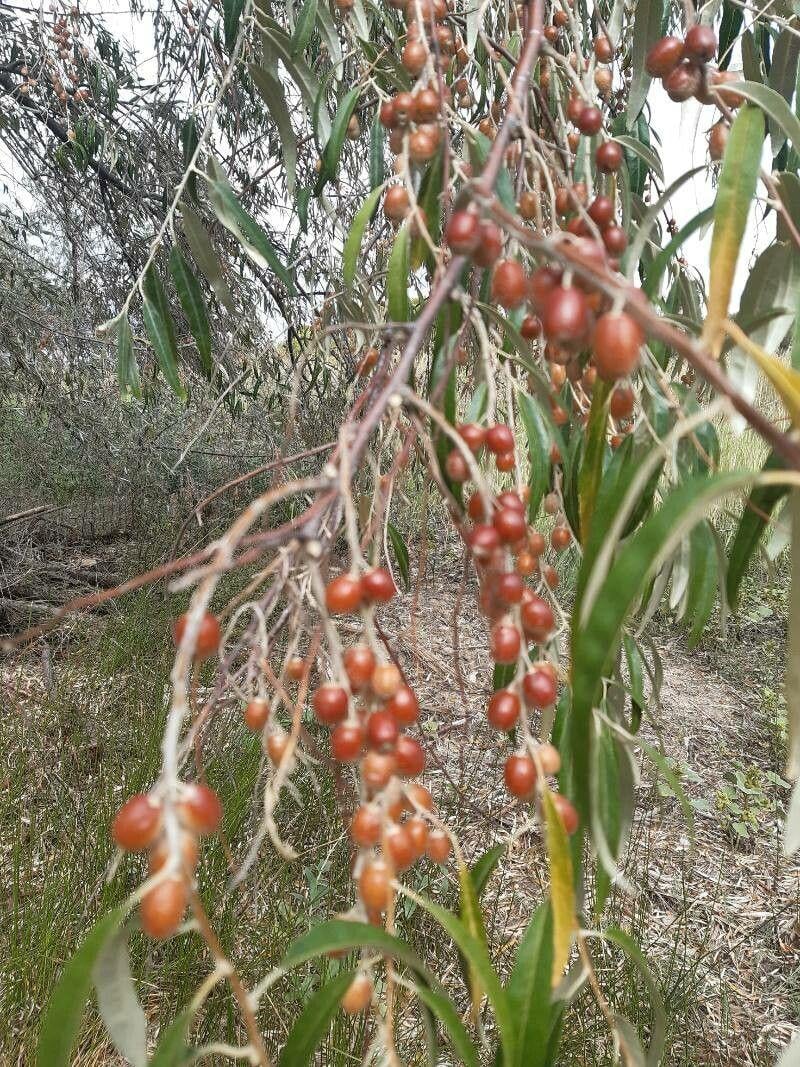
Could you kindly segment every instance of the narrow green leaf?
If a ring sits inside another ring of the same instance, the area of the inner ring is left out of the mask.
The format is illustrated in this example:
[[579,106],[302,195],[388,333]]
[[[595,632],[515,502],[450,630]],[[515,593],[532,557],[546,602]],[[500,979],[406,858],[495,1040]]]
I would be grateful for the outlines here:
[[[486,949],[486,935],[478,896],[470,871],[463,862],[458,862],[459,879],[460,917],[464,926],[471,936]],[[478,972],[466,960],[466,968],[474,1018],[478,1017],[483,990]]]
[[361,92],[361,88],[357,86],[347,92],[340,103],[333,121],[331,132],[322,154],[322,166],[314,188],[314,195],[319,196],[326,184],[336,178],[341,154],[346,137],[348,124],[353,113]]
[[415,984],[414,988],[417,995],[430,1010],[442,1023],[450,1035],[453,1047],[459,1058],[458,1062],[463,1064],[467,1067],[479,1067],[479,1056],[455,1008],[447,996],[428,987],[420,984]]
[[169,386],[178,397],[185,398],[185,391],[180,379],[177,362],[178,356],[174,327],[168,302],[160,278],[154,265],[150,265],[143,279],[143,296],[142,313],[145,326],[159,366]]
[[594,912],[597,917],[601,915],[611,889],[612,879],[620,874],[617,862],[622,841],[622,824],[623,820],[621,796],[622,782],[618,754],[614,738],[609,728],[603,723],[597,733],[592,771],[593,809],[592,839],[599,860],[595,876],[595,899]]
[[279,1067],[305,1067],[312,1062],[318,1045],[328,1030],[332,1019],[339,1007],[341,1000],[356,974],[355,970],[345,970],[338,974],[313,994],[306,1002],[302,1011],[292,1027],[278,1061]]
[[192,1016],[192,1012],[187,1008],[161,1032],[158,1044],[149,1062],[149,1067],[181,1067],[192,1062],[196,1050],[187,1045],[187,1035]]
[[[188,169],[192,163],[199,143],[199,138],[195,116],[190,116],[181,126],[181,137],[184,169]],[[197,174],[193,169],[187,177],[186,187],[193,200],[197,202]]]
[[707,313],[702,337],[718,356],[722,345],[722,324],[728,313],[730,295],[743,236],[751,204],[756,191],[764,133],[763,116],[758,109],[745,105],[737,115],[731,128],[723,163],[715,205],[714,229],[711,246]]
[[389,538],[395,557],[402,581],[406,589],[410,589],[409,552],[404,540],[398,529],[391,522],[387,522],[387,531]]
[[291,278],[271,242],[262,228],[240,204],[220,167],[211,158],[207,183],[210,202],[220,222],[235,236],[251,259],[261,267],[273,273],[282,281],[290,295],[294,295],[294,286]]
[[233,51],[237,40],[241,15],[244,8],[245,0],[223,0],[223,22],[225,45],[229,52]]
[[384,152],[384,128],[380,122],[379,113],[377,109],[370,130],[370,164],[369,171],[370,189],[373,190],[383,185],[386,176]]
[[199,216],[184,203],[181,207],[182,227],[193,256],[198,266],[206,278],[219,302],[231,312],[235,312],[235,303],[223,275],[222,265],[214,249],[210,238]]
[[[794,24],[784,27],[778,34],[774,50],[768,78],[768,86],[786,101],[789,107],[795,91],[798,73],[798,58],[800,58],[800,40],[798,36],[797,19]],[[769,123],[773,156],[777,155],[785,142],[786,134],[775,119],[771,118]]]
[[629,934],[617,927],[608,927],[601,936],[605,939],[619,945],[634,964],[644,980],[647,987],[651,1003],[651,1015],[649,1031],[650,1042],[645,1061],[648,1067],[658,1067],[664,1051],[665,1043],[666,1019],[664,1004],[659,988],[648,962],[641,949]]
[[549,486],[550,472],[550,457],[551,439],[539,406],[532,397],[525,393],[518,393],[518,409],[527,436],[530,461],[528,516],[531,522],[535,521],[543,498]]
[[[475,172],[475,176],[478,177],[485,164],[493,143],[483,134],[475,130],[470,130],[468,144],[470,159]],[[500,166],[495,186],[495,191],[502,205],[508,210],[514,212],[516,211],[516,200],[513,184],[509,172],[505,166]]]
[[614,139],[631,152],[638,156],[655,177],[663,184],[664,180],[663,167],[658,155],[652,147],[644,144],[636,138],[622,134],[615,134]]
[[626,123],[630,130],[638,118],[647,96],[651,80],[645,68],[645,56],[650,47],[662,35],[663,0],[646,0],[637,6],[635,19],[633,20],[632,67],[633,74],[628,99]]
[[648,757],[655,765],[675,795],[679,803],[691,837],[694,838],[694,810],[679,778],[662,752],[645,741],[640,740],[642,749]]
[[131,973],[128,946],[128,930],[124,927],[117,929],[106,939],[99,952],[92,968],[92,979],[96,992],[99,1011],[111,1040],[118,1052],[134,1067],[144,1067],[147,1060],[147,1031],[145,1015],[138,999]]
[[[301,56],[293,57],[291,50],[291,40],[281,25],[263,10],[258,10],[258,24],[264,36],[265,55],[274,51],[280,58],[287,72],[299,89],[307,110],[311,114],[316,107],[315,131],[321,143],[326,143],[331,132],[331,120],[324,101],[320,99],[320,86],[319,79]],[[272,72],[277,77],[277,64]]]
[[577,928],[575,892],[573,877],[573,869],[569,843],[565,830],[552,799],[550,791],[546,788],[541,796],[545,815],[547,848],[551,882],[550,897],[553,919],[553,947],[551,973],[551,984],[554,988],[560,981],[569,959],[573,936]]
[[69,1067],[73,1047],[79,1031],[83,1013],[92,986],[92,968],[106,940],[118,929],[128,910],[122,905],[100,918],[86,935],[80,946],[64,967],[58,982],[49,999],[39,1033],[37,1048],[37,1067]]
[[500,844],[491,847],[475,861],[470,869],[470,876],[476,894],[479,899],[487,883],[506,851],[506,845]]
[[470,934],[459,918],[432,901],[418,894],[413,894],[412,898],[433,916],[450,936],[471,967],[475,970],[487,995],[493,1010],[503,1052],[509,1063],[514,1062],[516,1055],[516,1028],[507,997],[492,966],[484,946]]
[[580,524],[577,533],[582,545],[588,539],[598,491],[603,472],[603,465],[606,448],[606,430],[608,418],[608,404],[611,393],[611,384],[598,379],[593,390],[589,419],[586,431],[584,449],[578,477],[578,485]]
[[709,524],[705,522],[695,527],[690,536],[690,572],[687,596],[686,616],[690,626],[687,642],[689,649],[694,648],[699,641],[712,611],[717,589],[718,573],[716,544]]
[[642,217],[633,240],[623,256],[623,271],[628,278],[632,279],[649,239],[650,232],[658,217],[679,189],[701,171],[706,168],[696,167],[682,174],[672,182],[653,205],[646,212]]
[[314,30],[317,18],[318,0],[305,0],[298,15],[290,42],[291,55],[296,56],[304,51],[310,40]]
[[117,340],[117,362],[118,380],[121,393],[125,394],[130,393],[137,398],[141,397],[141,387],[138,368],[133,349],[132,335],[127,314],[124,314],[118,321],[116,326]]
[[205,376],[210,379],[213,372],[212,342],[209,322],[201,290],[196,278],[176,244],[170,252],[169,264],[177,293],[196,344]]
[[[585,783],[589,781],[590,756],[593,743],[591,725],[593,708],[607,662],[619,640],[622,626],[655,566],[706,513],[710,503],[739,489],[752,479],[752,474],[733,473],[712,475],[703,474],[689,479],[666,496],[661,506],[626,543],[625,550],[616,557],[593,599],[585,623],[576,622],[573,636],[572,703],[568,725],[578,806],[586,822],[590,823],[590,805]],[[584,593],[583,610],[589,607]],[[580,618],[576,610],[574,620]]]
[[343,248],[343,279],[346,285],[352,286],[356,275],[358,258],[363,240],[364,233],[382,192],[382,186],[371,191],[354,217]]
[[556,1014],[562,1010],[551,1002],[551,981],[553,966],[553,932],[552,911],[549,901],[544,901],[536,909],[518,947],[515,962],[506,990],[512,1014],[516,1021],[519,1036],[516,1067],[546,1067],[548,1043],[554,1024]]
[[283,86],[279,78],[257,64],[250,64],[248,68],[254,83],[268,110],[271,119],[275,122],[280,139],[286,176],[287,190],[290,196],[294,195],[296,183],[297,139],[293,129]]
[[398,230],[388,262],[387,273],[388,317],[392,322],[406,322],[409,317],[409,310],[408,287],[410,268],[410,249],[409,226],[404,223]]
[[700,212],[676,233],[672,239],[654,258],[648,267],[645,282],[643,288],[647,295],[652,298],[658,294],[660,280],[666,268],[678,249],[691,235],[713,220],[714,212],[713,205]]
[[723,13],[719,31],[719,67],[722,71],[727,69],[731,60],[735,43],[738,37],[743,20],[744,11],[729,0],[723,0]]
[[788,631],[785,684],[784,688],[787,712],[787,777],[791,782],[800,777],[800,490],[793,488],[790,494],[788,505],[791,518],[791,557],[792,564],[788,612]]
[[[756,485],[746,502],[729,550],[726,583],[727,602],[735,610],[739,600],[739,590],[759,542],[763,536],[772,513],[788,491],[788,485]],[[780,456],[771,451],[763,467],[763,471],[782,471],[786,465]]]
[[408,966],[429,985],[434,984],[433,978],[417,954],[401,939],[389,934],[381,928],[370,924],[347,920],[335,919],[319,924],[293,942],[282,959],[280,966],[285,969],[291,969],[308,960],[319,957],[329,952],[368,947],[399,960]]

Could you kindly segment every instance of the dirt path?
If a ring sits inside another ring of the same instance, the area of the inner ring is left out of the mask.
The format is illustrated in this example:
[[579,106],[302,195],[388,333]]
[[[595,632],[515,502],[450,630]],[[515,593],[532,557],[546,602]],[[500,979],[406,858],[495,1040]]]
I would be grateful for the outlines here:
[[[760,710],[759,695],[753,687],[728,682],[711,668],[701,652],[685,653],[674,636],[662,631],[658,646],[664,675],[655,728],[645,723],[642,735],[653,745],[659,737],[693,807],[695,827],[694,846],[683,810],[649,763],[645,764],[625,873],[635,885],[635,897],[617,893],[610,916],[640,937],[665,993],[670,1041],[665,1063],[672,1065],[773,1065],[778,1051],[797,1033],[798,903],[800,899],[800,868],[781,857],[780,834],[787,791],[776,778],[782,741]],[[462,690],[455,684],[453,645],[456,575],[437,575],[415,605],[412,595],[401,597],[387,622],[387,632],[396,634],[404,665],[421,695],[437,794],[454,798],[447,813],[464,837],[467,853],[474,857],[521,824],[520,808],[508,804],[502,785],[503,741],[484,725],[491,673],[483,622],[474,616],[474,590],[468,589],[457,613]],[[540,842],[535,831],[522,839],[505,870],[513,884],[489,899],[496,946],[508,945],[521,931],[520,901],[540,899],[544,884]],[[566,1063],[600,1063],[595,1052],[574,1051]],[[747,829],[739,836],[733,826],[738,822]]]

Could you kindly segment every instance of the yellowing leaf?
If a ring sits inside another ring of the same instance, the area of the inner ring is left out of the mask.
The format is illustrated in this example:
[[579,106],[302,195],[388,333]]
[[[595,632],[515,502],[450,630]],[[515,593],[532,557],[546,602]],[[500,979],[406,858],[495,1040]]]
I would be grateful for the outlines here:
[[714,227],[710,255],[710,268],[707,316],[701,340],[710,347],[715,358],[719,358],[722,342],[722,328],[726,317],[739,253],[750,208],[756,189],[760,164],[761,150],[765,135],[764,119],[760,109],[745,105],[735,119],[728,140],[714,210]]
[[[478,898],[469,868],[464,863],[459,856],[458,865],[460,892],[460,905],[461,919],[470,934],[485,946],[486,942],[486,937]],[[477,1018],[479,1013],[483,990],[479,975],[476,969],[466,961],[469,989],[471,997],[473,1017]]]
[[545,789],[543,799],[547,835],[547,845],[551,882],[551,902],[553,918],[553,955],[551,980],[554,987],[558,984],[568,961],[573,935],[577,928],[575,913],[575,895],[572,863],[567,836],[549,790]]
[[770,381],[780,397],[795,428],[800,427],[800,372],[785,364],[775,356],[769,354],[753,341],[733,322],[726,321],[723,328],[737,344],[741,348],[753,358]]

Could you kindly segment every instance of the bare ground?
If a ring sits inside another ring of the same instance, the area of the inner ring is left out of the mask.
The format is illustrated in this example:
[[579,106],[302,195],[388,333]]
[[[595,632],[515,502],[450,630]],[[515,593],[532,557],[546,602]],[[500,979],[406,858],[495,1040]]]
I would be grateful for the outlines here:
[[[797,1034],[799,866],[781,858],[779,829],[786,792],[764,775],[778,771],[774,732],[760,711],[757,687],[724,679],[697,653],[687,654],[674,634],[666,630],[656,636],[664,673],[660,704],[642,734],[653,744],[659,736],[665,752],[674,759],[685,789],[695,808],[695,837],[692,843],[680,803],[657,789],[653,766],[645,763],[626,869],[634,894],[615,893],[610,917],[640,937],[666,1000],[669,1043],[665,1063],[672,1065],[773,1065],[778,1050]],[[442,810],[462,838],[467,858],[476,858],[491,845],[515,836],[507,857],[488,889],[484,900],[493,955],[502,968],[510,959],[531,908],[546,893],[546,872],[538,830],[527,827],[528,813],[509,801],[502,786],[502,765],[508,743],[486,727],[484,714],[491,678],[485,629],[474,611],[474,588],[468,586],[458,598],[458,569],[451,564],[433,570],[418,594],[402,595],[380,619],[421,697],[430,768],[428,783],[442,800]],[[604,1030],[594,1014],[579,1008],[563,1064],[606,1064],[612,1062]],[[721,792],[736,766],[748,772],[757,786],[751,799],[736,793],[756,825],[741,839],[732,832],[730,810],[718,810]],[[602,970],[612,992],[619,991],[620,1007],[646,1026],[648,1003],[631,1004],[629,982],[614,983],[621,959],[598,947]],[[445,953],[441,968],[452,966]]]

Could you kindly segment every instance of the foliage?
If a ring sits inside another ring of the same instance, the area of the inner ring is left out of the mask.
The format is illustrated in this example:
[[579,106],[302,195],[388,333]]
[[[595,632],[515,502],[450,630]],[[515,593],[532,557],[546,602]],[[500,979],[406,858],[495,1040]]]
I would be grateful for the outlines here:
[[[3,143],[25,176],[16,205],[2,216],[2,356],[12,374],[9,399],[71,388],[108,400],[110,362],[130,417],[169,398],[174,419],[204,395],[236,417],[271,412],[276,458],[219,488],[247,485],[253,499],[222,535],[151,572],[192,593],[177,636],[160,764],[149,791],[153,836],[126,836],[124,807],[113,827],[118,845],[150,855],[149,876],[128,900],[146,934],[204,943],[214,967],[161,1035],[151,1064],[216,1054],[216,1045],[191,1049],[193,1019],[210,997],[226,996],[239,1021],[230,1054],[264,1064],[310,1062],[339,1010],[375,1014],[369,1049],[394,1063],[407,1044],[436,1062],[441,1039],[461,1063],[557,1063],[565,1013],[586,985],[627,1064],[658,1064],[664,1051],[665,1011],[647,961],[629,933],[601,922],[611,892],[636,892],[624,857],[643,752],[691,816],[677,769],[639,735],[662,680],[642,635],[660,606],[672,611],[696,646],[714,612],[734,610],[741,582],[783,497],[793,526],[787,713],[788,778],[800,768],[798,505],[800,378],[796,317],[800,272],[796,16],[777,9],[744,21],[728,8],[695,25],[655,0],[641,6],[495,2],[479,7],[428,0],[377,6],[353,0],[286,5],[230,0],[153,14],[156,84],[102,20],[75,7],[42,20],[2,11]],[[438,496],[476,571],[495,667],[489,721],[508,734],[504,784],[542,831],[549,883],[516,947],[510,973],[490,953],[480,891],[500,853],[472,870],[419,778],[427,757],[413,730],[419,710],[378,613],[394,594],[394,575],[411,587],[414,559],[393,500],[416,477]],[[216,921],[237,903],[247,923],[246,884],[267,841],[282,866],[297,862],[302,842],[285,837],[281,800],[301,797],[320,764],[332,768],[352,847],[354,902],[347,914],[305,930],[262,974],[242,977]],[[148,1044],[118,910],[100,918],[57,983],[42,1029],[39,1063],[68,1062],[92,978],[111,1041],[132,1064],[146,1063]],[[208,723],[235,700],[260,738],[257,817],[248,827],[227,808],[221,833],[235,840],[228,891],[195,879],[197,838],[220,830],[215,797],[204,784]],[[693,172],[665,187],[662,159],[669,133],[652,125],[653,77],[675,103],[696,97],[714,120],[709,146],[718,187],[713,205],[692,219],[670,220],[670,199]],[[640,1027],[608,1005],[595,969],[596,941],[624,952],[648,993],[648,1023]],[[272,984],[314,959],[323,974],[283,1042],[259,1016]],[[739,836],[754,832],[767,806],[763,786],[740,767],[716,804]],[[445,986],[410,940],[414,912],[437,925],[462,962],[464,989]],[[776,236],[757,256],[735,314],[730,303],[745,230],[764,193]],[[402,873],[422,856],[459,866],[459,907],[450,911]],[[744,421],[771,451],[766,462],[724,469],[719,438]],[[707,278],[681,258],[682,241],[713,221]],[[787,417],[754,406],[751,385],[761,371]],[[560,552],[577,571],[572,602],[559,591]],[[411,1023],[399,1027],[395,1006],[407,992]],[[720,516],[742,502],[732,537]],[[785,847],[797,841],[796,797]],[[742,55],[743,72],[730,71],[730,50]],[[274,470],[260,493],[250,482]]]

